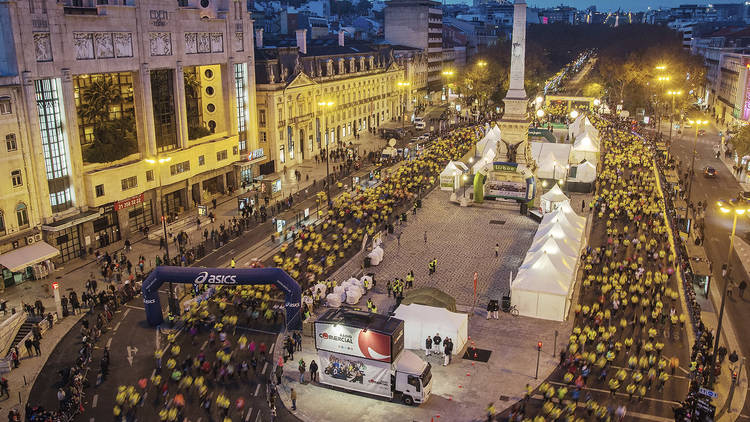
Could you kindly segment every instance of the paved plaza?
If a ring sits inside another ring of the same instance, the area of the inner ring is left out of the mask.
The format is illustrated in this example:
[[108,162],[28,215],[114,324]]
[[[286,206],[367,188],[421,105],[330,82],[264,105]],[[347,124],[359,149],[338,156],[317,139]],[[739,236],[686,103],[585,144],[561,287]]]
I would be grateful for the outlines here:
[[[379,286],[396,277],[404,278],[409,270],[413,270],[416,278],[413,287],[434,287],[442,290],[455,298],[458,304],[471,306],[473,302],[473,273],[478,272],[477,289],[477,307],[485,308],[489,299],[500,299],[503,294],[508,291],[511,272],[515,275],[522,262],[539,225],[528,217],[520,215],[516,204],[488,201],[468,207],[449,202],[450,191],[434,191],[423,200],[423,206],[415,216],[409,215],[406,225],[399,226],[386,244],[384,260],[379,266],[368,269],[375,273]],[[437,258],[437,272],[432,276],[428,276],[428,261]],[[499,257],[495,257],[495,244],[499,245]],[[400,245],[395,235],[401,232]],[[427,244],[423,239],[427,231]]]
[[[296,390],[298,410],[294,414],[305,421],[338,421],[342,420],[379,421],[477,421],[486,419],[485,409],[491,401],[499,411],[521,399],[527,383],[535,387],[551,373],[557,364],[555,356],[569,335],[572,323],[540,320],[501,313],[499,320],[485,320],[487,299],[498,299],[508,290],[510,273],[516,274],[539,224],[520,214],[516,205],[491,202],[464,208],[448,201],[451,192],[434,191],[425,198],[416,216],[409,215],[407,223],[400,226],[384,241],[385,259],[379,266],[365,269],[376,274],[377,285],[359,304],[371,297],[382,313],[387,312],[395,305],[395,300],[385,295],[386,280],[399,276],[403,278],[409,270],[414,270],[416,278],[414,287],[438,287],[456,298],[459,311],[470,313],[468,335],[478,348],[492,350],[488,363],[476,362],[461,359],[463,351],[456,351],[451,365],[443,367],[443,356],[425,358],[432,364],[433,380],[432,394],[427,403],[414,407],[369,396],[343,392],[307,382],[300,386],[296,362],[302,357],[308,366],[311,360],[317,359],[312,338],[303,337],[303,352],[294,354],[295,360],[284,366],[285,379],[279,393],[287,408],[291,407],[290,387]],[[474,270],[478,272],[477,305],[472,315]],[[428,276],[428,260],[438,258],[437,274]],[[538,340],[543,342],[543,349],[539,356],[539,376],[535,379]],[[339,272],[337,281],[341,282],[350,275]],[[495,257],[494,244],[500,244],[499,257]],[[423,238],[426,230],[428,239],[426,246]],[[424,350],[415,350],[420,356],[424,356]],[[490,220],[505,222],[498,225]]]

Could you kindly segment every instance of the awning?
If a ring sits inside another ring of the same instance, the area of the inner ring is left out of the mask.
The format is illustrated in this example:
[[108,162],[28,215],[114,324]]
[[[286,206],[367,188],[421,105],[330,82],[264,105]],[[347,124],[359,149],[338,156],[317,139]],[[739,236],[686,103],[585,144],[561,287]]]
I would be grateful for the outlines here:
[[75,215],[68,217],[46,224],[42,225],[42,229],[46,231],[50,231],[54,232],[61,231],[67,228],[93,220],[100,216],[100,212],[97,210],[88,210]]
[[13,272],[18,272],[23,270],[27,267],[45,260],[51,259],[60,254],[60,251],[42,240],[31,245],[20,248],[0,255],[0,264]]

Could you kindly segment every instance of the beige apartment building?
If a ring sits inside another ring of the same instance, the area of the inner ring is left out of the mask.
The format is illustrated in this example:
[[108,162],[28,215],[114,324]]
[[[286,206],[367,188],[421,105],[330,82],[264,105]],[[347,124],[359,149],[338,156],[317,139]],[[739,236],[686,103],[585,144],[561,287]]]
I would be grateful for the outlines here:
[[5,284],[40,275],[51,268],[50,259],[62,263],[124,238],[166,215],[180,214],[233,189],[259,173],[258,164],[267,160],[266,142],[258,142],[253,27],[244,1],[216,0],[161,1],[157,0],[120,0],[103,5],[94,0],[21,0],[0,4],[0,32],[4,42],[0,47],[0,137],[6,140],[0,148],[0,260]]

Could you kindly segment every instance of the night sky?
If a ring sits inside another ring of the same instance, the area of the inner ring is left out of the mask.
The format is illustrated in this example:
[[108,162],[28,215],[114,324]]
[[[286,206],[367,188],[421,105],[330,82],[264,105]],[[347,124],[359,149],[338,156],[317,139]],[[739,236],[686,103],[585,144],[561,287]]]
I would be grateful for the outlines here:
[[[665,8],[676,7],[682,4],[708,4],[731,3],[740,3],[744,0],[722,0],[707,2],[709,1],[681,0],[581,0],[526,0],[530,7],[541,7],[543,8],[557,6],[561,4],[572,6],[580,9],[584,9],[592,5],[596,5],[598,11],[615,11],[618,9],[625,11],[636,11],[645,10],[649,7],[655,9],[661,7]],[[471,4],[471,0],[448,0],[448,3],[466,3]]]

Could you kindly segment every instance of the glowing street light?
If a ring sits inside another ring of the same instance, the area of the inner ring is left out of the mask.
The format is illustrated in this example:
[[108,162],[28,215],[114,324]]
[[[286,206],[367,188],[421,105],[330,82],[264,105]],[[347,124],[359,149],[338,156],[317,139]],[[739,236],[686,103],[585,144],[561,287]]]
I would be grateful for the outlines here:
[[545,113],[543,109],[538,109],[536,112],[536,116],[541,119],[542,118],[544,117]]
[[572,119],[576,119],[579,115],[579,112],[575,109],[570,112],[570,116]]
[[667,66],[665,65],[659,65],[654,68],[657,70],[658,70],[662,71],[667,69]]
[[477,66],[481,67],[485,67],[487,66],[487,62],[482,60],[481,60],[477,62]]

